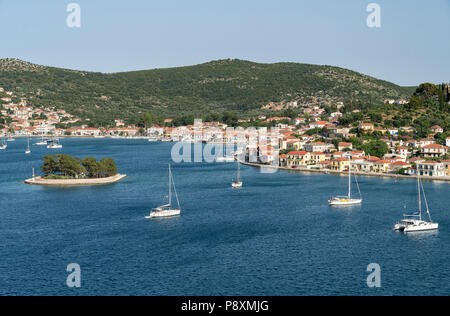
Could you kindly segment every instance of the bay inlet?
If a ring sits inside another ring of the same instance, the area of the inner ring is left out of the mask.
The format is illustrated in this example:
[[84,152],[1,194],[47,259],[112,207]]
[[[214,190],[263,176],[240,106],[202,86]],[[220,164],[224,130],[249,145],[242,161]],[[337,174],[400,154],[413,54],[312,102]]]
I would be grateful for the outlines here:
[[[232,163],[185,163],[172,165],[183,212],[182,216],[162,221],[149,221],[145,219],[151,209],[167,199],[167,164],[171,162],[171,143],[150,143],[144,140],[104,139],[71,139],[63,139],[63,153],[79,157],[113,157],[121,173],[128,175],[121,182],[104,186],[62,188],[25,185],[23,180],[31,177],[33,167],[37,171],[48,151],[44,148],[34,148],[30,155],[25,155],[26,140],[20,139],[8,145],[8,151],[0,153],[0,240],[0,295],[447,295],[450,291],[450,246],[449,184],[441,182],[424,182],[435,221],[440,223],[440,232],[404,236],[391,230],[394,222],[404,214],[417,210],[417,201],[414,179],[399,179],[359,177],[364,197],[364,205],[343,209],[330,207],[327,202],[329,197],[341,193],[348,180],[345,176],[294,173],[283,171],[264,175],[258,168],[242,166],[241,171],[246,186],[241,190],[233,190],[230,185],[236,174],[236,165]],[[72,263],[80,264],[83,284],[78,290],[66,287],[66,267]],[[367,287],[367,266],[373,263],[381,265],[382,288]]]

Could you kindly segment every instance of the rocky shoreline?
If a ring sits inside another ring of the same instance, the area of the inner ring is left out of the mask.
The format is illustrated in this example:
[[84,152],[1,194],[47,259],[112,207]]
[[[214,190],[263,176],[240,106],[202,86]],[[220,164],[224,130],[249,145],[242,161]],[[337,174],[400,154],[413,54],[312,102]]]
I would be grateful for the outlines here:
[[85,186],[100,185],[104,185],[116,183],[122,180],[127,177],[126,175],[118,174],[112,177],[93,179],[47,179],[40,177],[31,178],[24,181],[25,184],[33,185],[52,186]]

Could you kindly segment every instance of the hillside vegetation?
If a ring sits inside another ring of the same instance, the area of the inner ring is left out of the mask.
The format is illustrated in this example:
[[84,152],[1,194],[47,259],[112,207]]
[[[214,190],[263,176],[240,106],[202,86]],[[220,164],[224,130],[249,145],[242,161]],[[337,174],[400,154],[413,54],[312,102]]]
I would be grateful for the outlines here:
[[93,118],[99,121],[108,122],[119,117],[132,120],[142,116],[146,112],[173,117],[189,114],[200,115],[230,111],[241,115],[260,114],[270,103],[285,108],[289,102],[297,102],[301,104],[328,105],[340,101],[345,102],[356,101],[368,104],[379,104],[386,98],[409,98],[416,88],[401,87],[391,83],[373,78],[342,68],[291,63],[261,64],[239,60],[221,60],[194,66],[108,74],[69,70],[36,65],[14,59],[2,59],[0,63],[0,87],[13,91],[20,97],[26,97],[32,105],[40,107],[49,106],[64,109],[83,118]]

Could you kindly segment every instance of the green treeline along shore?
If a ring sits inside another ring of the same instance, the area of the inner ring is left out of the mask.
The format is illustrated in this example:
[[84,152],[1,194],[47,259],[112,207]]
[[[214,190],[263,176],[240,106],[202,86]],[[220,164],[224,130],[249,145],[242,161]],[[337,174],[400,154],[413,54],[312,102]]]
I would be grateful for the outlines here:
[[89,157],[82,159],[63,154],[57,154],[56,156],[48,155],[43,158],[43,163],[41,170],[44,176],[40,177],[36,177],[24,181],[28,184],[53,185],[90,185],[116,183],[127,176],[118,173],[118,169],[113,158],[104,158],[99,161],[95,158]]

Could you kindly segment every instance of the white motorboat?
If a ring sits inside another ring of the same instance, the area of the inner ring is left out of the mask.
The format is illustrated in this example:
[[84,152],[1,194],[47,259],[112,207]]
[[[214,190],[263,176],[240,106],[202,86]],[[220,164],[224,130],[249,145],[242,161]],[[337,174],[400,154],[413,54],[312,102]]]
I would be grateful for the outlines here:
[[355,175],[355,180],[358,190],[359,194],[359,198],[356,198],[356,199],[352,197],[352,175],[351,168],[352,170],[351,163],[351,154],[346,154],[349,158],[350,163],[349,166],[349,173],[348,171],[349,176],[348,183],[348,195],[346,196],[341,196],[333,197],[329,199],[329,204],[332,206],[350,206],[362,204],[363,201],[359,185],[356,177]]
[[232,182],[232,188],[238,189],[243,187],[243,182],[241,181],[240,172],[240,163],[241,162],[237,161],[237,180]]
[[[404,215],[404,219],[396,224],[394,228],[395,231],[401,231],[406,233],[419,232],[431,231],[435,231],[439,229],[439,224],[432,221],[431,215],[428,203],[422,182],[420,176],[418,176],[418,193],[419,197],[418,201],[419,207],[419,212],[412,215]],[[428,222],[423,220],[422,195],[425,202],[426,210],[429,218]]]
[[[169,203],[165,205],[156,208],[151,211],[150,215],[145,218],[150,219],[168,218],[170,217],[179,216],[181,213],[181,208],[175,184],[172,173],[170,163],[169,166]],[[173,208],[172,201],[172,186],[176,197],[178,208]]]
[[224,162],[228,163],[230,162],[234,162],[235,158],[232,156],[229,156],[225,157],[218,157],[216,160],[216,162],[220,163],[224,163]]
[[64,147],[58,142],[60,141],[56,139],[51,141],[50,141],[47,146],[47,149],[61,149]]

